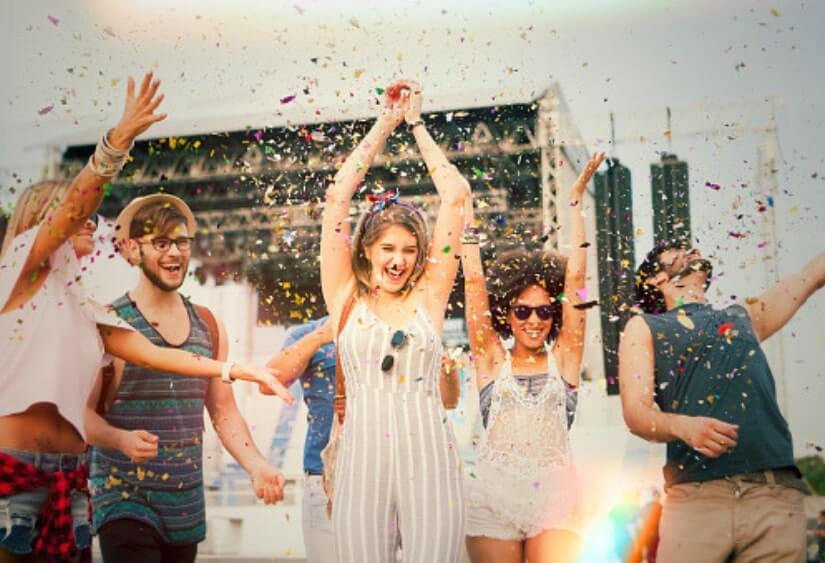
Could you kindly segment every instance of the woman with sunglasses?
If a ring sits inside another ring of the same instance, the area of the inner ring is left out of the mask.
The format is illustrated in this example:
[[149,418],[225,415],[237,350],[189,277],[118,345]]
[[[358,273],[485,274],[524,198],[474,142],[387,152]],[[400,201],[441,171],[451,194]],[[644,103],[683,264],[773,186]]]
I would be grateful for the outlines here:
[[[466,480],[467,518],[467,548],[473,563],[575,561],[578,540],[570,530],[577,502],[575,473],[572,464],[568,434],[575,407],[584,343],[586,310],[579,306],[585,299],[586,249],[582,199],[586,185],[604,158],[603,154],[595,154],[570,190],[570,255],[566,258],[553,253],[519,249],[501,254],[496,260],[485,279],[471,203],[467,204],[465,233],[462,238],[462,263],[465,279],[466,321],[485,431],[477,461]],[[512,338],[512,349],[506,350],[501,338]]]
[[[324,297],[335,324],[346,392],[346,414],[338,457],[332,506],[332,520],[339,562],[368,561],[374,563],[395,561],[395,521],[402,540],[405,562],[458,562],[462,554],[463,514],[460,461],[454,436],[438,395],[445,309],[458,267],[457,249],[463,225],[463,209],[469,194],[467,182],[448,161],[421,120],[421,88],[413,82],[398,82],[386,90],[383,112],[367,135],[343,164],[327,192],[321,239],[321,274]],[[367,170],[397,125],[406,120],[441,200],[431,241],[422,212],[393,193],[372,199],[372,208],[361,217],[351,237],[349,219],[352,197],[361,186]]]
[[78,551],[89,548],[90,536],[84,415],[89,395],[107,352],[131,362],[192,376],[231,377],[252,380],[283,391],[270,371],[262,367],[241,367],[180,351],[155,347],[147,339],[88,298],[83,286],[85,275],[77,260],[94,252],[95,213],[104,195],[103,185],[123,167],[135,137],[166,116],[155,112],[164,97],[158,91],[160,82],[147,73],[137,94],[133,79],[129,77],[124,113],[118,124],[104,136],[85,168],[70,182],[44,181],[27,188],[21,195],[10,218],[0,257],[0,356],[4,365],[0,373],[0,562],[21,561],[34,551],[36,560],[69,561],[79,558]]

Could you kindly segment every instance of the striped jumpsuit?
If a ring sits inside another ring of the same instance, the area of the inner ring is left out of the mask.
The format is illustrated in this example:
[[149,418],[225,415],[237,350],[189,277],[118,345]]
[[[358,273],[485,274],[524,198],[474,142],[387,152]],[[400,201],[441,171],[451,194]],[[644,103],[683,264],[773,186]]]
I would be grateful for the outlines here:
[[[392,349],[391,339],[396,330],[372,313],[362,300],[355,305],[338,342],[347,390],[347,412],[340,446],[332,513],[333,526],[339,563],[377,563],[395,561],[396,529],[400,532],[405,561],[409,563],[447,563],[460,561],[463,552],[464,520],[460,459],[452,429],[441,404],[439,389],[441,341],[426,313],[420,306],[404,332],[408,340],[398,349]],[[387,372],[381,371],[381,361],[388,353],[395,357],[394,366]]]

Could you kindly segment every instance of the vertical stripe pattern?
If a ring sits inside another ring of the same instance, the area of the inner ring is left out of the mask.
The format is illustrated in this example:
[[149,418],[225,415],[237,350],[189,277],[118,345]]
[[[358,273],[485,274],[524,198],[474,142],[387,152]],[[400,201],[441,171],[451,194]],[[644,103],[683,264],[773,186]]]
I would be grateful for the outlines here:
[[[406,562],[459,562],[461,557],[464,535],[464,505],[462,496],[460,459],[451,426],[441,403],[439,388],[441,341],[425,312],[419,307],[405,331],[407,339],[401,349],[393,350],[390,342],[395,329],[377,317],[360,300],[338,341],[347,389],[347,417],[344,424],[332,516],[339,562],[393,562],[399,532]],[[394,367],[388,372],[382,372],[380,365],[387,353],[395,357]]]

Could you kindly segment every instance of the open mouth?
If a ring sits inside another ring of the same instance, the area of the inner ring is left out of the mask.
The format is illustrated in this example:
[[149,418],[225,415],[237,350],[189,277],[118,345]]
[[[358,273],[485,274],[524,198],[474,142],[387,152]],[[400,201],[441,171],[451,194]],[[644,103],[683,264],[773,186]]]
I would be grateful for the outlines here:
[[525,329],[524,331],[527,336],[534,339],[540,338],[544,335],[542,330],[537,330]]
[[405,270],[401,269],[402,270],[394,269],[385,269],[385,275],[391,282],[395,283],[399,283],[404,279]]
[[170,273],[175,274],[179,273],[181,270],[181,265],[179,264],[171,264],[167,265],[161,265],[160,268],[165,271]]

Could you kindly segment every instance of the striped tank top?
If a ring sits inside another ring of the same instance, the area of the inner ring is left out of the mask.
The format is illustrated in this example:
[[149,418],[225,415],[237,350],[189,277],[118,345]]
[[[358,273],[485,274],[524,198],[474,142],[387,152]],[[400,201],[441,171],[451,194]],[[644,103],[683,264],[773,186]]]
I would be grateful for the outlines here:
[[[202,440],[204,429],[204,405],[209,379],[155,371],[127,363],[111,407],[104,417],[112,426],[126,430],[144,430],[158,436],[158,457],[147,462],[136,464],[119,451],[97,447],[91,449],[90,484],[95,534],[106,522],[124,518],[141,521],[156,529],[165,542],[179,545],[197,543],[205,538],[206,526],[202,463]],[[114,312],[158,346],[171,347],[139,311],[127,294],[112,303]],[[184,298],[184,303],[190,319],[190,335],[179,348],[208,357],[212,355],[212,346],[208,326],[197,314],[192,304]]]

